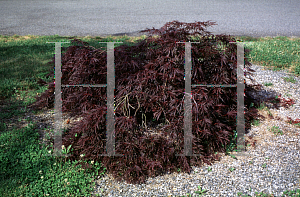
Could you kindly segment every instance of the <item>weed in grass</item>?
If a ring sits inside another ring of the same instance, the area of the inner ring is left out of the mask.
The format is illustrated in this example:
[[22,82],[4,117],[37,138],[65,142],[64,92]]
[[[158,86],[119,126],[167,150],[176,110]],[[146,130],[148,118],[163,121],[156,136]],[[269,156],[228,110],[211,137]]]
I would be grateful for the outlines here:
[[279,103],[280,101],[278,98],[278,96],[275,96],[275,99],[270,101],[272,103]]
[[296,66],[295,71],[296,74],[299,75],[300,75],[300,66],[298,66],[300,65]]
[[208,191],[205,189],[202,190],[200,186],[198,186],[199,191],[195,191],[195,193],[199,194],[199,196],[205,195],[204,194]]
[[293,95],[289,94],[285,94],[286,97],[291,97]]
[[300,189],[296,189],[298,190],[291,191],[287,191],[283,192],[284,194],[284,195],[296,197],[300,197]]
[[249,195],[243,195],[242,192],[238,192],[237,195],[243,197],[252,197]]
[[263,109],[267,108],[265,104],[266,103],[260,103],[260,106],[256,109],[260,110],[264,110]]
[[259,120],[253,120],[253,121],[252,125],[257,126],[259,126],[260,122]]
[[[286,196],[293,197],[300,197],[300,189],[296,189],[298,190],[288,191],[284,191],[282,197]],[[255,196],[258,197],[274,197],[274,194],[267,194],[262,192],[258,193],[260,192],[255,192]],[[251,195],[250,195],[245,194],[244,196],[242,192],[238,192],[237,195],[243,197],[251,197]],[[250,193],[251,192],[251,188],[249,188]]]
[[258,193],[260,192],[255,192],[256,196],[265,197],[272,197],[275,195],[271,194],[272,195],[268,194],[264,194],[263,192]]
[[[199,195],[199,197],[203,195],[206,195],[204,194],[208,191],[205,189],[201,190],[203,189],[199,186],[198,187],[199,191],[195,191],[195,193]],[[187,197],[191,197],[191,194],[187,193]],[[181,197],[186,197],[184,196],[183,196]]]
[[272,83],[266,83],[263,85],[268,86],[272,86],[274,84]]
[[230,153],[230,155],[232,158],[237,159],[235,155],[231,155]]
[[269,130],[272,131],[276,136],[279,132],[282,136],[283,134],[283,133],[279,128],[278,126],[274,126]]
[[296,83],[296,80],[291,76],[289,77],[283,77],[284,81],[287,82]]

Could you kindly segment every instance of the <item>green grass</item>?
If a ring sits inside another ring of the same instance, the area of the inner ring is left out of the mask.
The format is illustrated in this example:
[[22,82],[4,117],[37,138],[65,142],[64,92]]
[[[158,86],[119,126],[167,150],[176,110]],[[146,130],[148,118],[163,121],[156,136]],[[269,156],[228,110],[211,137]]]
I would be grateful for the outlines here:
[[[89,196],[93,186],[92,183],[95,173],[91,171],[86,173],[79,165],[75,167],[76,162],[72,163],[63,161],[63,158],[56,158],[46,155],[50,153],[46,147],[40,147],[38,141],[39,134],[34,128],[34,124],[30,124],[28,127],[21,129],[2,133],[0,137],[1,155],[0,153],[2,171],[1,169],[1,183],[0,192],[1,196],[65,196],[69,193],[72,196]],[[99,169],[99,163],[94,163],[94,169]]]
[[[27,110],[26,107],[35,101],[34,96],[45,91],[47,87],[40,87],[35,83],[40,78],[48,82],[54,80],[45,76],[49,71],[54,69],[52,65],[45,64],[53,58],[54,50],[54,44],[49,44],[45,42],[61,41],[65,42],[69,41],[68,37],[54,36],[0,36],[0,100],[10,103],[6,107],[1,106],[0,123],[0,160],[1,166],[0,185],[0,196],[90,196],[93,190],[94,183],[93,178],[106,172],[104,168],[101,167],[101,163],[94,163],[92,171],[83,170],[80,165],[74,166],[79,162],[68,162],[63,158],[45,156],[52,147],[40,146],[38,138],[38,133],[35,129],[36,123],[28,119],[29,126],[21,129],[16,128],[8,129],[8,119],[13,118],[18,120],[22,118]],[[296,75],[300,75],[300,44],[300,39],[292,39],[286,37],[266,38],[239,37],[244,41],[253,41],[253,43],[246,44],[246,48],[254,50],[249,54],[250,63],[262,65],[275,70],[287,69],[292,73]],[[132,46],[136,40],[145,38],[145,36],[136,38],[124,36],[122,37],[108,37],[104,38],[96,37],[81,37],[84,41],[88,42],[96,48],[105,47],[105,44],[100,44],[97,42],[114,41],[121,41]],[[286,196],[300,196],[300,190],[295,191],[286,191]],[[233,137],[232,143],[226,148],[227,152],[232,152],[235,146]],[[196,191],[200,196],[205,195],[206,191],[199,186],[199,191]],[[291,78],[285,79],[288,82],[294,82],[292,75]],[[273,131],[279,133],[278,128],[272,127]],[[62,44],[63,47],[67,47],[72,44]],[[257,196],[263,196],[268,194],[257,194]],[[235,169],[227,169],[231,172]],[[256,121],[252,124],[258,124]],[[213,171],[210,167],[208,170]],[[93,161],[86,161],[90,163]]]
[[252,50],[249,55],[250,61],[251,63],[260,65],[264,66],[269,69],[276,70],[281,70],[285,69],[296,76],[300,76],[300,38],[292,38],[279,36],[274,38],[268,37],[257,38],[245,37],[240,37],[243,42],[250,42],[245,44],[245,47]]

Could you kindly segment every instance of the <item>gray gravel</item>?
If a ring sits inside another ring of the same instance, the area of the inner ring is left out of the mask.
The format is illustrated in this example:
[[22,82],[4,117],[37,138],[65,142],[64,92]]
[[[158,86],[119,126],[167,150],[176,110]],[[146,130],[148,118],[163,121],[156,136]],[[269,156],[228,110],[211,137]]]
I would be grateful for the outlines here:
[[138,31],[148,28],[160,28],[166,23],[175,20],[182,22],[209,21],[207,20],[215,21],[218,25],[207,29],[214,34],[218,34],[223,33],[237,36],[244,35],[257,37],[264,36],[295,36],[300,37],[300,24],[299,20],[300,14],[299,10],[300,4],[300,0],[254,0],[250,1],[228,0],[167,0],[163,1],[157,0],[146,1],[138,0],[127,0],[123,1],[115,0],[105,1],[85,0],[0,0],[0,34],[3,35],[52,35],[57,34],[63,36],[88,36],[123,35],[136,36]]

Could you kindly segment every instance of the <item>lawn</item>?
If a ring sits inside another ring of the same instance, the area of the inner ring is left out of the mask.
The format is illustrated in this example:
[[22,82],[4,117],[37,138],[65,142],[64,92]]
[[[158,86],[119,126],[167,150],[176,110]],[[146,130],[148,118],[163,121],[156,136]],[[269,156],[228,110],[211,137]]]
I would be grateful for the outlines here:
[[[94,187],[93,178],[101,174],[95,173],[100,169],[101,163],[93,163],[93,169],[88,171],[82,169],[80,165],[75,166],[77,163],[65,162],[65,158],[50,157],[44,155],[49,154],[47,147],[39,145],[38,134],[35,130],[35,123],[28,119],[28,126],[23,128],[7,128],[11,118],[18,119],[24,118],[26,111],[26,107],[35,101],[34,96],[44,92],[47,88],[36,84],[39,78],[47,82],[54,80],[45,76],[53,69],[53,65],[46,65],[53,57],[55,51],[54,44],[45,43],[58,41],[69,42],[68,37],[52,36],[0,36],[0,106],[0,161],[1,165],[0,184],[0,196],[9,196],[91,196]],[[238,38],[244,41],[254,41],[245,45],[252,50],[249,56],[251,63],[261,65],[274,70],[288,69],[290,73],[300,76],[300,38],[277,37],[273,38],[268,37],[262,38],[240,37]],[[131,37],[123,36],[121,37],[77,37],[97,48],[104,47],[97,42],[118,41],[129,44],[133,44],[138,40],[146,37]],[[286,195],[291,196],[297,191],[286,191]],[[67,47],[72,44],[62,44],[63,47]],[[300,196],[300,188],[297,195]],[[259,194],[261,196],[268,194]]]

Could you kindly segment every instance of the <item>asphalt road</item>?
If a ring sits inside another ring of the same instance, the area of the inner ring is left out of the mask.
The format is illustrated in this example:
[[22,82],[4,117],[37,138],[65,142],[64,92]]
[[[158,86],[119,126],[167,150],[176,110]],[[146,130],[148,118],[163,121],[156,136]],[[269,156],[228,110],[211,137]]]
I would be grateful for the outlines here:
[[206,29],[214,34],[223,34],[239,36],[245,35],[254,37],[267,36],[290,36],[300,37],[300,0],[147,0],[46,0],[0,0],[0,35],[52,35],[57,34],[63,36],[96,36],[119,35],[137,36],[139,31],[148,28],[160,28],[168,22],[176,20],[180,22],[211,21],[216,22],[218,25]]

